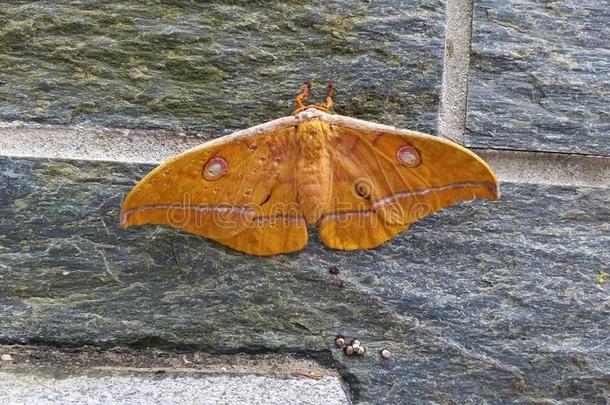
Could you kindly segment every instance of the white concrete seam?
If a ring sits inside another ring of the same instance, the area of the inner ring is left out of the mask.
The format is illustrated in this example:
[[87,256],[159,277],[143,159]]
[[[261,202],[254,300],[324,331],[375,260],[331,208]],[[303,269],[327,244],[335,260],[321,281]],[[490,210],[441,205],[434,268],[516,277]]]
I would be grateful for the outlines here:
[[[215,137],[201,134],[189,134],[159,131],[79,127],[66,127],[34,124],[12,123],[0,123],[0,156],[47,158],[157,164]],[[489,163],[502,182],[528,183],[605,188],[610,188],[610,157],[565,154],[542,152],[514,151],[486,149],[472,149]]]
[[460,144],[464,144],[465,140],[464,130],[466,122],[468,94],[470,55],[472,36],[473,0],[447,0],[446,7],[445,45],[443,64],[442,85],[438,119],[438,135],[451,140]]

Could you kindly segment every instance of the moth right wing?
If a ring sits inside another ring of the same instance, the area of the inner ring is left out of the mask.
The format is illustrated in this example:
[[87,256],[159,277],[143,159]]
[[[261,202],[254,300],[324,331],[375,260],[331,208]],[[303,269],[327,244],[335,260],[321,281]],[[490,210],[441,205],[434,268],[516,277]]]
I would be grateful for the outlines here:
[[371,248],[380,245],[406,229],[414,222],[433,212],[461,201],[477,198],[497,199],[499,195],[497,179],[486,163],[472,152],[452,142],[433,136],[340,116],[332,116],[331,128],[334,134],[330,149],[333,155],[332,204],[320,219],[319,230],[321,240],[329,247],[346,250]]

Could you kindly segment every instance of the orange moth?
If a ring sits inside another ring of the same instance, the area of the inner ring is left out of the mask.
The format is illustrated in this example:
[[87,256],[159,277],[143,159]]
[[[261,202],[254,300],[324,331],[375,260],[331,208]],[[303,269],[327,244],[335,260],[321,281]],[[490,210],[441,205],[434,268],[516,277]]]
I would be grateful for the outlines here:
[[213,240],[242,252],[255,255],[270,255],[298,251],[307,244],[309,226],[317,226],[321,241],[330,248],[350,250],[374,248],[394,237],[426,215],[459,202],[476,198],[498,199],[499,195],[498,181],[489,166],[471,151],[450,141],[430,135],[332,114],[334,88],[330,83],[325,104],[306,105],[311,85],[306,84],[296,99],[296,109],[293,114],[207,142],[170,159],[153,170],[136,185],[123,201],[119,220],[123,227],[146,224],[169,225]]

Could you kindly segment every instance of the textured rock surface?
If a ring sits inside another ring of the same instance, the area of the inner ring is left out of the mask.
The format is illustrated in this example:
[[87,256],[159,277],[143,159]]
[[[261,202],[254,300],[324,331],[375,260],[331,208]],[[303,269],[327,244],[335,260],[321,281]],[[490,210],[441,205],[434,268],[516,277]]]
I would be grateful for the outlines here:
[[223,133],[289,114],[292,110],[294,97],[304,80],[317,82],[316,101],[321,101],[326,81],[333,79],[338,87],[337,112],[428,132],[435,129],[443,50],[444,3],[440,0],[386,0],[376,1],[325,0],[275,2],[245,1],[186,2],[73,2],[64,0],[31,2],[5,1],[0,4],[0,120],[40,121],[63,124],[89,122],[111,126],[153,128],[181,128]]
[[[87,344],[196,349],[214,353],[257,352],[289,352],[314,358],[337,369],[347,381],[357,401],[387,403],[393,401],[478,402],[528,402],[554,400],[603,403],[610,394],[609,301],[610,283],[602,281],[610,259],[608,228],[610,190],[505,184],[501,202],[472,202],[441,212],[415,225],[413,229],[376,250],[357,252],[330,251],[314,238],[302,253],[266,258],[247,257],[206,240],[155,226],[120,231],[116,224],[121,197],[151,166],[84,162],[0,158],[0,343],[53,343],[72,346]],[[347,357],[332,345],[337,333],[359,338],[368,350],[362,358]],[[383,361],[378,353],[383,348],[390,348],[394,357]],[[330,265],[340,268],[339,276],[328,274]]]
[[610,81],[610,2],[594,0],[572,1],[565,0],[553,1],[516,0],[504,1],[483,0],[475,2],[474,29],[467,144],[482,147],[553,151],[610,155],[610,93],[608,89]]

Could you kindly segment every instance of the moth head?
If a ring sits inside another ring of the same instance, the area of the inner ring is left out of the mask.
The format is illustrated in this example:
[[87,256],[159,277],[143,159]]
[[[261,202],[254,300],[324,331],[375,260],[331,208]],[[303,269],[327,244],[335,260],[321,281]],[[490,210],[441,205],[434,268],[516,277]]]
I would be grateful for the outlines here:
[[301,89],[300,93],[296,96],[295,101],[295,109],[291,115],[296,115],[304,111],[313,109],[328,113],[333,110],[333,99],[335,88],[331,80],[328,85],[327,89],[326,102],[307,105],[305,104],[310,96],[310,91],[312,86],[310,82],[306,82]]

